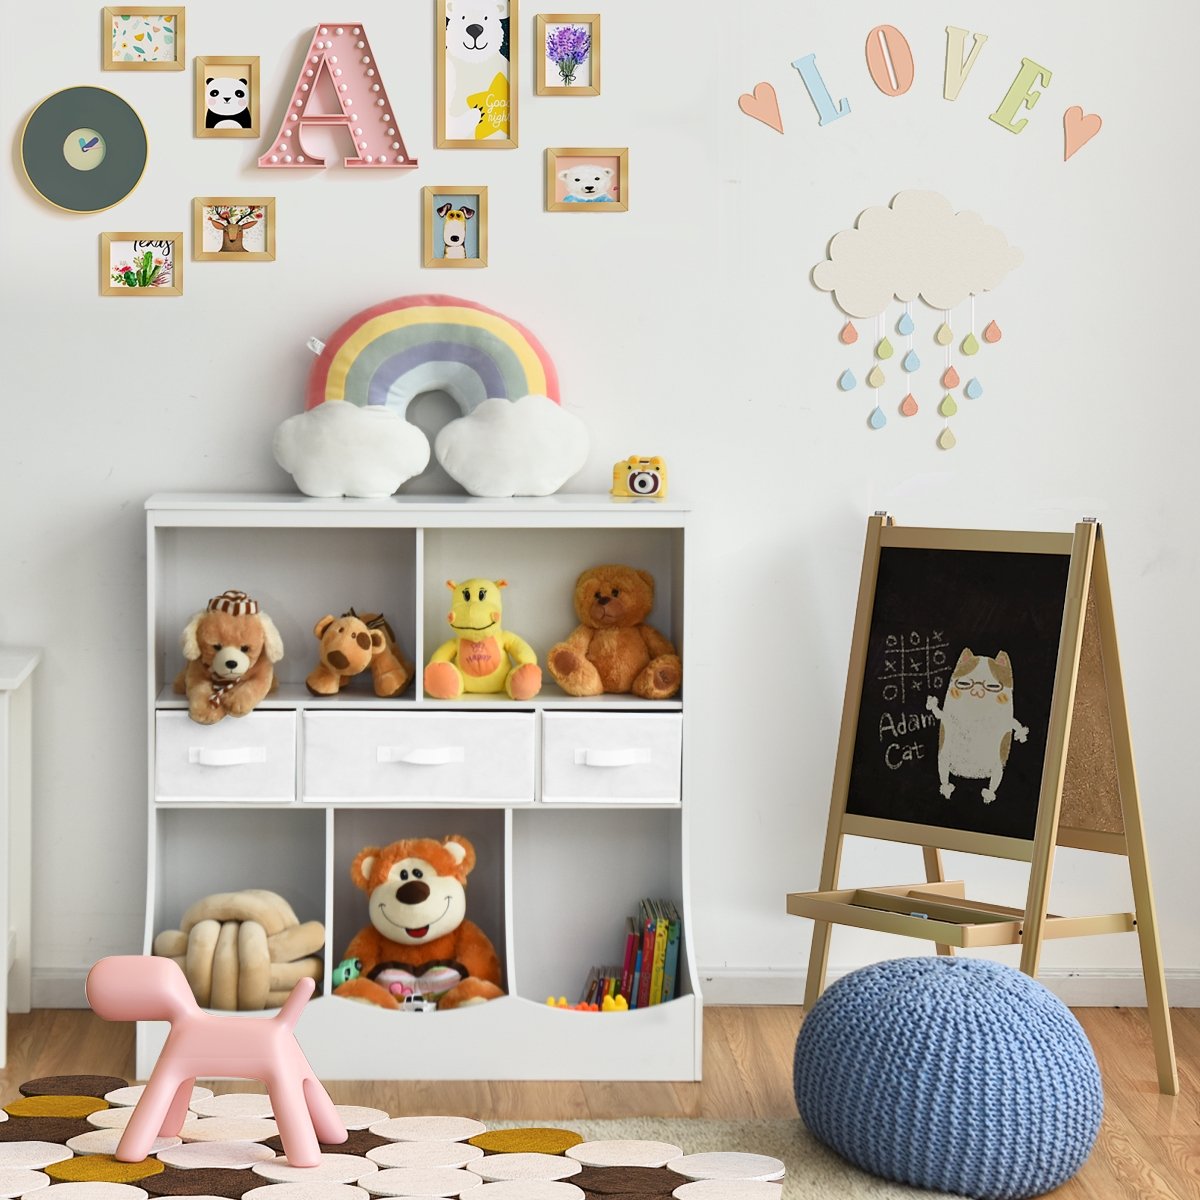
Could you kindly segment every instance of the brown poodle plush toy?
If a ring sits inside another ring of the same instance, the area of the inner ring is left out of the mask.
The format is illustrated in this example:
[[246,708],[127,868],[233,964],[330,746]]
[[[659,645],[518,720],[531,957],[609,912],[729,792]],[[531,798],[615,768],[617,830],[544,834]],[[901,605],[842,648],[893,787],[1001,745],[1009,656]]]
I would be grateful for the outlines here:
[[202,724],[214,724],[227,715],[242,716],[250,712],[275,686],[273,664],[283,657],[283,643],[273,622],[245,592],[229,590],[210,600],[206,609],[192,616],[180,639],[186,665],[174,682],[175,693],[187,695],[190,718]]
[[476,864],[476,853],[470,841],[459,835],[449,835],[440,842],[430,838],[400,840],[385,847],[364,847],[351,866],[351,878],[368,896],[370,924],[359,931],[346,950],[345,958],[353,963],[357,976],[339,985],[333,994],[397,1010],[409,996],[436,1000],[439,1010],[463,1007],[502,996],[500,963],[490,940],[477,925],[466,919],[466,877]]
[[644,699],[668,699],[681,688],[682,664],[673,645],[654,628],[642,623],[654,605],[654,579],[649,573],[623,565],[602,565],[583,571],[575,585],[574,608],[581,623],[566,640],[551,647],[546,659],[549,671],[561,688],[570,695],[583,696],[630,692]]

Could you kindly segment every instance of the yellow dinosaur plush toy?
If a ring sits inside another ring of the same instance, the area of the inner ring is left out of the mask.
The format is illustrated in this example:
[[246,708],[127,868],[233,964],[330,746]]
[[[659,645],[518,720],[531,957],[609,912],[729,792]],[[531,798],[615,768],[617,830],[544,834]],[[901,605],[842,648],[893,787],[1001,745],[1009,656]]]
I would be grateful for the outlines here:
[[502,608],[500,590],[507,586],[507,581],[476,578],[459,583],[448,580],[447,585],[456,595],[446,619],[456,634],[434,652],[424,672],[424,691],[434,699],[456,699],[464,693],[493,693],[503,691],[512,699],[526,700],[538,695],[542,679],[534,651],[522,638],[501,628]]

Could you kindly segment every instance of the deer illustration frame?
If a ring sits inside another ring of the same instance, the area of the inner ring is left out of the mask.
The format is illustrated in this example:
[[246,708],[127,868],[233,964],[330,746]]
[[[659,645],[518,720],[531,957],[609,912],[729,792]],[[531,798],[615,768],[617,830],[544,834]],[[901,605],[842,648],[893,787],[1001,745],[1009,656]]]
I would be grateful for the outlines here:
[[[193,202],[193,230],[192,257],[194,261],[227,262],[252,262],[275,261],[276,197],[196,197]],[[258,227],[263,231],[251,240],[255,248],[248,250],[244,236],[246,230]],[[214,249],[210,243],[219,232],[221,244]]]

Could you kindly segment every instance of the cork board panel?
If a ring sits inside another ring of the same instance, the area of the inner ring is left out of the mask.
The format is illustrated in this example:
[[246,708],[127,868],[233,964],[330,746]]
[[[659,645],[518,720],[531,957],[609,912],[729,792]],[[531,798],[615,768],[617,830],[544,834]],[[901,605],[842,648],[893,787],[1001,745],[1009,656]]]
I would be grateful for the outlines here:
[[1090,589],[1086,605],[1084,628],[1060,814],[1060,827],[1121,834],[1124,829],[1098,618],[1094,589]]

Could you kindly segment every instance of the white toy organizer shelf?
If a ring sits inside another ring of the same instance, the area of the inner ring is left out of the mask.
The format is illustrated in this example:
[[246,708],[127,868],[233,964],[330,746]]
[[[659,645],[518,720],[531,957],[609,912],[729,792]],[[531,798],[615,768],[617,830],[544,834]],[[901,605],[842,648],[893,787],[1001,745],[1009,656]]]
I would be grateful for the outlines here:
[[[175,928],[190,903],[213,892],[263,886],[286,896],[301,919],[326,924],[325,982],[298,1024],[299,1039],[319,1076],[336,1079],[700,1079],[701,1004],[693,955],[688,879],[686,705],[682,698],[653,703],[629,696],[569,697],[547,680],[534,701],[514,702],[501,695],[444,702],[423,697],[420,666],[446,637],[447,579],[505,577],[504,625],[530,642],[540,657],[574,628],[573,586],[581,569],[605,562],[628,563],[655,575],[657,604],[648,621],[684,650],[686,510],[677,504],[568,494],[533,500],[397,497],[384,500],[321,500],[289,495],[155,495],[147,508],[150,775],[146,952],[159,929]],[[333,997],[329,980],[353,934],[367,922],[366,897],[349,880],[350,862],[362,846],[458,832],[474,841],[480,862],[468,880],[468,915],[492,938],[504,968],[505,998],[452,1012],[396,1013]],[[192,722],[171,684],[182,664],[178,638],[190,615],[229,587],[247,591],[277,623],[287,652],[277,667],[280,688],[246,717],[203,727]],[[547,1008],[547,995],[577,997],[588,968],[620,957],[627,917],[643,897],[675,899],[684,918],[678,996],[665,1004],[626,1013],[579,1013]],[[303,684],[316,662],[315,621],[350,609],[385,613],[405,654],[417,664],[417,680],[400,698],[377,698],[365,673],[337,697],[314,697]],[[137,1074],[146,1077],[165,1038],[166,1026],[150,1023],[137,1028]]]

